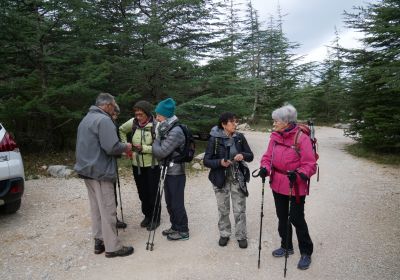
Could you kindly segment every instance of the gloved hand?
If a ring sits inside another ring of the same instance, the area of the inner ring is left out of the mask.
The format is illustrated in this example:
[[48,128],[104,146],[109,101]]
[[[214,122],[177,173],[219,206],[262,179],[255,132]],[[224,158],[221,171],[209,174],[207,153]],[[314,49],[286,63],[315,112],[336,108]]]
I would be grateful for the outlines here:
[[296,180],[297,174],[296,176],[296,171],[288,171],[287,173],[288,179],[289,177],[290,182],[295,182]]
[[259,174],[261,178],[266,178],[268,175],[268,171],[265,167],[261,167],[259,171]]
[[302,180],[307,181],[310,179],[307,177],[308,176],[303,173],[299,173],[300,176]]

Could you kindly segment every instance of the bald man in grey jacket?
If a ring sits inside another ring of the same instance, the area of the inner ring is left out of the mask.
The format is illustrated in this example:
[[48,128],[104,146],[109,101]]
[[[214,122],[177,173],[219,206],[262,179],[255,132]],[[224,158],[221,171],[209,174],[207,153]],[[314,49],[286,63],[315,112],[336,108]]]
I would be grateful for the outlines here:
[[132,147],[130,143],[123,143],[119,141],[114,124],[111,117],[116,107],[116,103],[113,96],[107,93],[100,93],[96,100],[95,106],[91,106],[88,113],[81,121],[78,128],[76,148],[76,163],[74,168],[80,177],[84,179],[88,192],[92,221],[92,231],[95,241],[95,254],[100,254],[106,250],[105,257],[127,256],[132,254],[134,250],[133,247],[126,247],[121,245],[116,230],[116,208],[113,183],[116,181],[116,157],[124,152],[130,155]]

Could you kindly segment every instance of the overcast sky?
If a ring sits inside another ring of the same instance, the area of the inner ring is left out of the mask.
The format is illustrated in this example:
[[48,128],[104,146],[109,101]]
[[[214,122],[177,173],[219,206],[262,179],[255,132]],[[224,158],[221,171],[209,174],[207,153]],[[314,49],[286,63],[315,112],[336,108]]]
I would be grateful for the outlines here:
[[301,44],[300,48],[296,50],[296,53],[307,55],[306,61],[315,60],[322,61],[326,55],[326,45],[330,45],[334,37],[334,27],[338,28],[341,45],[347,47],[357,46],[356,37],[363,36],[350,29],[345,28],[343,21],[343,11],[352,12],[352,6],[361,6],[366,7],[368,3],[380,1],[378,0],[252,0],[253,7],[258,10],[259,16],[261,21],[267,22],[271,14],[276,18],[277,13],[278,1],[280,6],[282,15],[286,15],[283,19],[283,30],[290,41]]

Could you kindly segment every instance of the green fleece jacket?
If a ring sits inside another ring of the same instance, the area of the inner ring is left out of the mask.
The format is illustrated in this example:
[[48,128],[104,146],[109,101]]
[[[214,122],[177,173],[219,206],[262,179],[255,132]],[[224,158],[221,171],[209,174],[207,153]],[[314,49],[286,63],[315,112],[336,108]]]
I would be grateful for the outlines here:
[[[142,151],[138,152],[134,150],[133,151],[132,165],[136,166],[145,167],[149,167],[153,165],[151,164],[158,165],[156,158],[153,159],[152,148],[153,138],[152,134],[152,130],[153,122],[149,122],[145,127],[141,128],[138,125],[131,140],[132,144],[140,144],[142,147]],[[126,122],[119,127],[119,131],[120,137],[122,142],[127,143],[128,134],[132,132],[132,126],[135,118],[132,118]]]

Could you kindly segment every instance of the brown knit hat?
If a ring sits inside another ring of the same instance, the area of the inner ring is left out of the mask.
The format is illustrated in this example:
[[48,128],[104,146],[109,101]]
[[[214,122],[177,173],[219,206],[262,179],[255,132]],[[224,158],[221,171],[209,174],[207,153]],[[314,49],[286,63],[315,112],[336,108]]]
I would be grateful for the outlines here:
[[152,111],[153,107],[148,101],[142,100],[137,102],[136,102],[134,106],[133,105],[133,110],[138,109],[142,110],[148,117],[152,116]]

